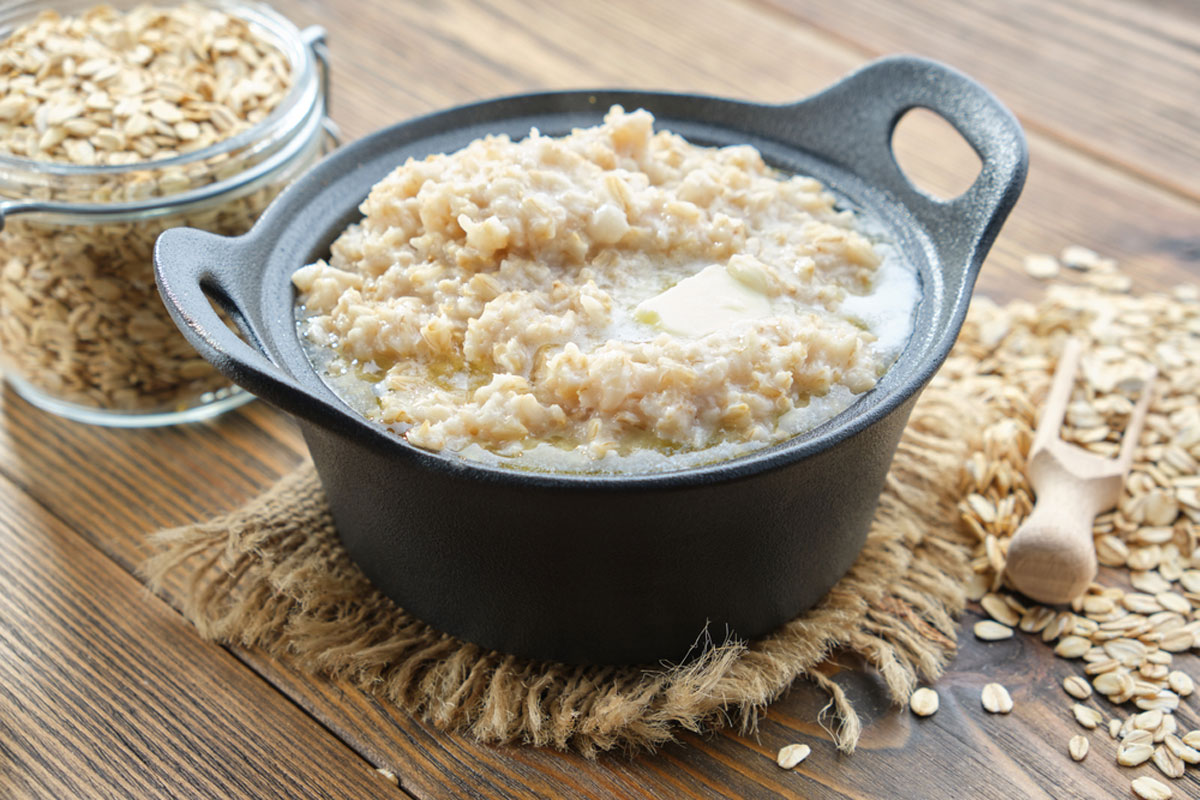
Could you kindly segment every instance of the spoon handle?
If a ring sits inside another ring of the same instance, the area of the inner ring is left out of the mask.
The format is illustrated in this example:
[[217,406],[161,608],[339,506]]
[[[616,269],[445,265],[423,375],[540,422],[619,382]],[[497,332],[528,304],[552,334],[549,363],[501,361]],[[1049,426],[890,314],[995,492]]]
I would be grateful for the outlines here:
[[1097,562],[1093,541],[1093,523],[1097,510],[1098,499],[1095,493],[1087,490],[1096,486],[1081,486],[1073,476],[1056,469],[1050,469],[1042,476],[1037,489],[1037,500],[1033,510],[1013,536],[1007,553],[1007,572],[1010,580],[1017,589],[1032,599],[1045,603],[1066,603],[1085,591],[1097,573]]

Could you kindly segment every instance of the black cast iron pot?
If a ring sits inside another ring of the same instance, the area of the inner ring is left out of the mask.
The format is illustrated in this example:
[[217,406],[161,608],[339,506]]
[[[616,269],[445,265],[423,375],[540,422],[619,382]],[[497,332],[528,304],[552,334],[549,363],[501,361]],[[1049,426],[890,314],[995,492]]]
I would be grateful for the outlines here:
[[[760,105],[713,97],[626,91],[577,91],[515,96],[447,110],[381,130],[332,154],[282,194],[247,235],[229,239],[186,228],[166,231],[157,242],[155,264],[160,292],[177,324],[200,353],[237,384],[298,417],[345,546],[375,585],[412,613],[445,632],[504,652],[569,662],[632,663],[684,658],[705,628],[715,640],[761,636],[815,603],[848,568],[861,548],[895,448],[916,396],[946,356],[961,326],[978,269],[1023,185],[1027,157],[1023,134],[1015,118],[983,87],[943,65],[912,57],[892,57],[873,63],[812,98],[786,106]],[[597,123],[612,104],[651,109],[660,125],[703,145],[753,144],[775,167],[815,176],[853,206],[879,219],[920,274],[923,293],[911,342],[878,386],[841,415],[805,435],[734,460],[660,474],[602,476],[534,473],[485,466],[415,448],[349,409],[316,376],[297,338],[290,276],[296,268],[327,255],[330,242],[361,215],[356,209],[374,184],[410,156],[452,151],[489,132],[522,137],[533,127],[553,136]],[[951,202],[935,200],[913,188],[897,167],[890,144],[896,121],[913,107],[927,107],[947,119],[980,155],[983,170],[970,190]],[[231,314],[250,344],[243,343],[214,313],[209,297]]]

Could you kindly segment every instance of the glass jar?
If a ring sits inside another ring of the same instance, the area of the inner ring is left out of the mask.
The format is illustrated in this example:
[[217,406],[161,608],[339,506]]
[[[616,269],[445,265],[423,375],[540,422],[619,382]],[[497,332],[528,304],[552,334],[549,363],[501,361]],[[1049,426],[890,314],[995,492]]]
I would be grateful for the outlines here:
[[[156,236],[166,228],[184,225],[227,235],[244,233],[283,187],[318,160],[338,134],[327,116],[328,72],[323,30],[313,26],[302,31],[265,5],[243,0],[209,0],[200,4],[240,17],[283,54],[291,68],[291,87],[269,114],[243,132],[189,153],[122,166],[85,166],[0,155],[0,357],[5,378],[20,395],[38,407],[81,422],[126,427],[172,424],[212,417],[252,398],[232,385],[195,353],[175,328],[158,295],[153,278],[152,251]],[[0,11],[0,40],[49,7],[69,15],[95,6],[91,0],[52,3],[24,2]]]

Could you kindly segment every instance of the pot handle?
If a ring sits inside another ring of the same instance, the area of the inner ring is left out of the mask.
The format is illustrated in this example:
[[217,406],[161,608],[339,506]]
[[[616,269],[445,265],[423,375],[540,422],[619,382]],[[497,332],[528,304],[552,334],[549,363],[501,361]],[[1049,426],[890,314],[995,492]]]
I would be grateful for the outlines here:
[[[298,403],[318,401],[270,358],[254,311],[261,307],[261,283],[241,278],[250,275],[251,271],[239,269],[239,265],[258,263],[266,258],[265,250],[250,235],[232,238],[186,227],[167,229],[156,240],[153,257],[156,282],[161,296],[171,317],[192,346],[226,376],[259,396],[288,410],[299,412]],[[229,328],[214,309],[210,297],[230,316],[247,341]]]
[[[1026,141],[1018,120],[992,93],[971,78],[938,62],[913,56],[892,56],[875,61],[811,98],[780,108],[788,125],[803,125],[804,139],[821,157],[835,162],[896,198],[928,232],[944,263],[975,269],[994,239],[1024,185],[1028,158]],[[914,108],[924,108],[939,114],[971,145],[981,160],[981,170],[972,186],[957,198],[942,201],[917,189],[902,172],[892,150],[894,128],[905,113]]]

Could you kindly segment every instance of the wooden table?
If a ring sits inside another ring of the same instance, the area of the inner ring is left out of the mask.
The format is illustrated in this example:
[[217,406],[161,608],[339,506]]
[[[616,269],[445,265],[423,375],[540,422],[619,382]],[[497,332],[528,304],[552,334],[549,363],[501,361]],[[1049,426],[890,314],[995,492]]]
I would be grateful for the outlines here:
[[[212,424],[165,430],[118,431],[67,424],[34,409],[6,390],[0,427],[0,797],[675,797],[1084,798],[1129,796],[1129,772],[1098,748],[1083,766],[1069,761],[1064,745],[1075,729],[1058,682],[1070,669],[1027,637],[986,645],[966,634],[954,670],[941,682],[942,709],[928,721],[891,708],[871,673],[846,669],[837,675],[869,722],[858,753],[840,757],[815,722],[823,697],[804,684],[772,706],[757,736],[691,736],[653,755],[604,757],[595,763],[550,751],[484,746],[431,728],[341,683],[318,680],[252,649],[204,644],[176,611],[177,593],[150,594],[136,577],[147,531],[212,516],[246,499],[303,459],[303,445],[289,419],[258,403]],[[301,24],[321,23],[329,30],[334,66],[334,114],[350,139],[422,112],[488,96],[545,88],[619,86],[698,91],[780,102],[804,96],[878,55],[907,50],[945,60],[984,81],[1021,117],[1031,141],[1031,171],[1025,192],[983,271],[978,291],[998,299],[1037,296],[1043,287],[1021,271],[1021,256],[1079,242],[1122,260],[1142,290],[1198,281],[1200,250],[1200,8],[1191,0],[843,0],[834,4],[788,0],[617,0],[601,3],[536,0],[408,2],[280,0],[275,4]],[[917,118],[898,144],[902,159],[918,179],[939,191],[962,184],[971,160],[944,127]],[[978,688],[988,678],[1010,686],[1017,709],[1008,717],[988,717],[979,707]],[[795,773],[774,766],[775,750],[796,741],[811,743],[814,753]],[[1176,782],[1177,795],[1200,796],[1200,783]],[[398,788],[375,771],[394,771]]]

